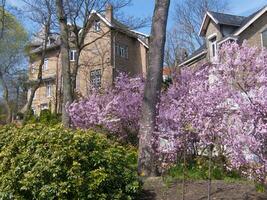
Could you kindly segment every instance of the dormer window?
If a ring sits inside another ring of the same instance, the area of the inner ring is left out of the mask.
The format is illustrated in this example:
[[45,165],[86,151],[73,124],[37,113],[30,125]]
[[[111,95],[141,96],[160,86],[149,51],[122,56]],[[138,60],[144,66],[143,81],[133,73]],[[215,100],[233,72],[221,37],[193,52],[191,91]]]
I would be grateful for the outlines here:
[[262,33],[262,45],[263,47],[267,48],[267,29],[265,29]]
[[100,20],[95,20],[94,25],[94,29],[97,33],[98,32],[101,30],[100,24]]
[[217,39],[215,35],[214,37],[213,37],[209,39],[210,51],[210,55],[211,61],[214,61],[217,57]]

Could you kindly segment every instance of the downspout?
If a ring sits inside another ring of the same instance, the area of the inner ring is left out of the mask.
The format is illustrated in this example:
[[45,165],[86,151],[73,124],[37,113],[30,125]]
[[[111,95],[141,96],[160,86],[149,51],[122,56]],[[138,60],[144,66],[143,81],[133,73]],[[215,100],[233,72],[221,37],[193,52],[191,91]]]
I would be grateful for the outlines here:
[[113,40],[113,67],[111,68],[113,68],[112,83],[114,83],[115,77],[116,62],[116,37],[115,36],[117,35],[112,32]]

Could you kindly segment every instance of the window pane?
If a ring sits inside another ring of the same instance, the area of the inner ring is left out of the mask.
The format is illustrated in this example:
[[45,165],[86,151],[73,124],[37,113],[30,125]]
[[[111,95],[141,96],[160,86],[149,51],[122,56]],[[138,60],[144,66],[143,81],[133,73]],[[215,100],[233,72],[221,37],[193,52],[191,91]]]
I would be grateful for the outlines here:
[[100,21],[96,20],[94,23],[94,27],[95,31],[98,31],[96,32],[100,31]]
[[48,68],[48,59],[46,58],[44,59],[43,70],[47,70]]
[[92,70],[90,73],[90,77],[91,85],[94,87],[99,88],[101,85],[101,70]]

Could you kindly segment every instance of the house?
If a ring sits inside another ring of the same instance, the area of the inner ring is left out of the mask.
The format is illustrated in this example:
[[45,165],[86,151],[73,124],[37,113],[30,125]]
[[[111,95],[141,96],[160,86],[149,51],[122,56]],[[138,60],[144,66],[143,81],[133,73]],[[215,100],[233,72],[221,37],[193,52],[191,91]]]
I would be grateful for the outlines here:
[[163,82],[167,82],[171,80],[173,71],[172,67],[164,66],[163,69]]
[[[92,25],[86,35],[84,44],[89,44],[82,50],[79,61],[79,69],[76,84],[77,93],[81,96],[87,96],[91,87],[107,87],[111,85],[119,72],[127,72],[130,76],[141,75],[145,75],[147,70],[148,60],[148,42],[149,36],[142,33],[131,30],[125,25],[116,20],[113,16],[113,10],[112,6],[108,6],[104,15],[93,10],[88,20],[92,20]],[[60,47],[60,41],[59,36],[52,34],[49,38],[43,69],[43,83],[36,93],[33,101],[32,108],[36,114],[42,110],[47,109],[60,113],[62,108],[61,104],[62,100],[62,81]],[[42,37],[42,31],[31,41],[29,76],[31,82],[37,80],[38,68],[43,50],[42,46],[43,42]],[[69,53],[69,58],[71,63],[75,62],[77,53],[75,49],[71,49]]]
[[217,55],[218,50],[221,45],[226,42],[233,41],[237,42],[238,44],[242,44],[245,39],[249,45],[259,47],[267,47],[267,5],[261,9],[247,17],[227,14],[209,11],[204,16],[200,30],[199,35],[203,37],[206,43],[198,49],[182,63],[178,66],[194,66],[202,63],[212,62],[216,61]]

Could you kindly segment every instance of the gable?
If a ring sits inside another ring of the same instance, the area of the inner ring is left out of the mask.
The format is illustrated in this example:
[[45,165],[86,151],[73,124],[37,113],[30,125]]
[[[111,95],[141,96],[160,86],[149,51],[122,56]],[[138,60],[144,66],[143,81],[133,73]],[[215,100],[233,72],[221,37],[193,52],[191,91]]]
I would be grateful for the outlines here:
[[264,7],[260,10],[255,13],[254,13],[245,20],[244,21],[239,29],[236,31],[234,35],[237,36],[239,35],[248,28],[255,23],[257,23],[258,19],[262,17],[262,15],[265,15],[267,11],[267,6]]
[[266,12],[262,15],[252,23],[243,31],[239,34],[239,41],[242,42],[245,40],[247,41],[250,46],[258,46],[258,47],[262,46],[262,32],[267,29],[267,12]]

